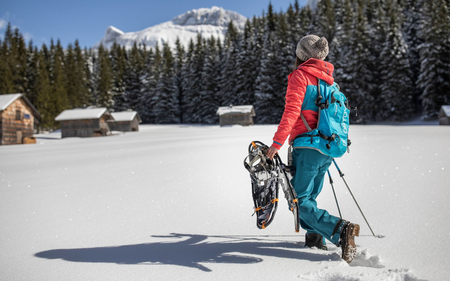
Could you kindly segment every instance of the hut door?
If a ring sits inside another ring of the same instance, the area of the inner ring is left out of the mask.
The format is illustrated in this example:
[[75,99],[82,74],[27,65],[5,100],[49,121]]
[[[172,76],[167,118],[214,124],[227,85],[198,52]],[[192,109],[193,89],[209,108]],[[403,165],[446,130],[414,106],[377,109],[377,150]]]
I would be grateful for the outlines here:
[[16,131],[16,140],[17,144],[21,144],[22,142],[22,131]]

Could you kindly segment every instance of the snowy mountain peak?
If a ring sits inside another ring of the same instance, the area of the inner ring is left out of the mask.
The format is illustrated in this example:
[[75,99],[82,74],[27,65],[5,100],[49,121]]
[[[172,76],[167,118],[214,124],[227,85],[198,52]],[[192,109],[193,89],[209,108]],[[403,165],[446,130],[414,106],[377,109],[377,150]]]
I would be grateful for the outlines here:
[[108,27],[103,38],[93,48],[97,48],[102,44],[105,48],[110,48],[114,42],[124,46],[128,49],[132,47],[135,41],[138,44],[144,44],[148,47],[154,47],[158,44],[168,43],[172,48],[177,38],[179,38],[182,44],[186,46],[192,38],[194,41],[199,32],[205,39],[213,36],[223,41],[229,24],[232,20],[234,25],[238,29],[242,30],[244,29],[247,18],[235,12],[226,10],[220,7],[213,6],[212,8],[205,8],[195,9],[175,17],[170,21],[153,26],[140,31],[125,33],[118,29],[112,26]]
[[243,16],[235,12],[225,10],[220,7],[214,6],[211,8],[205,8],[195,9],[187,12],[172,19],[172,22],[175,24],[184,26],[191,25],[209,25],[227,27],[231,20],[240,27],[239,28],[243,29],[245,24],[246,18]]

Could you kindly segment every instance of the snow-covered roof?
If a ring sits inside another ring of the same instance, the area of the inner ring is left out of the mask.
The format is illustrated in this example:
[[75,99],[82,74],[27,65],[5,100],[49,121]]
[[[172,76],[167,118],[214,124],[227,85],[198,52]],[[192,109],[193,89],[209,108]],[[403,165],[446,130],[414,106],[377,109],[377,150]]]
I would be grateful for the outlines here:
[[101,116],[107,112],[107,108],[88,108],[86,109],[74,109],[66,110],[59,114],[55,119],[55,121],[80,120],[83,119],[97,119],[101,118]]
[[443,105],[441,108],[444,113],[447,117],[450,117],[450,105]]
[[243,113],[241,114],[249,113],[253,116],[255,116],[255,114],[254,109],[252,105],[241,105],[239,106],[233,106],[219,107],[216,113],[218,115],[230,114],[235,113]]
[[115,112],[111,113],[111,114],[116,122],[120,122],[133,121],[136,116],[138,117],[139,122],[141,122],[141,119],[138,113],[134,111],[126,111],[122,112]]
[[2,111],[4,110],[16,100],[21,97],[23,96],[23,94],[17,93],[18,94],[14,94],[0,95],[0,111]]
[[15,101],[20,98],[24,99],[23,100],[29,107],[32,111],[35,117],[40,117],[40,115],[36,108],[31,103],[23,94],[19,93],[14,93],[16,94],[12,94],[0,95],[0,111],[6,110],[6,108],[12,104]]

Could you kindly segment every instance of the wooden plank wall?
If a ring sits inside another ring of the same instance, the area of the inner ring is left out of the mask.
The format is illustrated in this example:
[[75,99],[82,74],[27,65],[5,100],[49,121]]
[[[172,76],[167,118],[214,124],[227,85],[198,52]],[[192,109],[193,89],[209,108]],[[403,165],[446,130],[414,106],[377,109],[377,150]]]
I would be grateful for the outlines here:
[[108,117],[105,115],[98,119],[71,120],[60,121],[61,127],[62,138],[69,137],[86,137],[105,136],[109,131],[109,127],[106,121]]
[[[19,144],[23,143],[23,138],[28,137],[32,137],[34,132],[34,117],[31,110],[29,108],[21,98],[19,98],[10,105],[7,109],[0,113],[0,144],[2,145]],[[20,111],[20,120],[16,120],[16,111]]]
[[134,121],[130,121],[112,122],[108,122],[109,125],[111,130],[114,131],[130,132],[133,131],[138,132],[139,130],[139,122],[137,117],[132,120]]
[[244,126],[253,125],[253,119],[251,115],[249,114],[244,114],[240,113],[238,114],[228,114],[220,115],[219,118],[219,122],[221,126],[239,124]]

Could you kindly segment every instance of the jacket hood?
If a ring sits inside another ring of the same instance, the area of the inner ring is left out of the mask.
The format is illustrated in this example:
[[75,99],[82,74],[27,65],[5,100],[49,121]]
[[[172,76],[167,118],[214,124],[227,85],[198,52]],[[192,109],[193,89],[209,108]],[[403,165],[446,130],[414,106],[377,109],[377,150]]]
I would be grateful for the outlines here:
[[333,75],[334,67],[331,63],[325,61],[312,58],[311,58],[299,66],[299,69],[301,69],[306,72],[320,79],[325,81],[327,84],[331,85],[334,83],[334,79],[332,75]]

